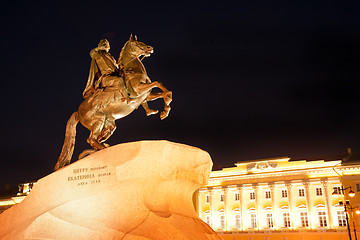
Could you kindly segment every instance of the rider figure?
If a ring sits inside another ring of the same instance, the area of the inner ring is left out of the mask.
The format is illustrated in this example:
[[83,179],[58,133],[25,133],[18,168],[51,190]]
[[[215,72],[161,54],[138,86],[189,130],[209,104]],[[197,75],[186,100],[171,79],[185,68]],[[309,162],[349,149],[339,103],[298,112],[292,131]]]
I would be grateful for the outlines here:
[[98,89],[102,89],[105,91],[120,91],[123,97],[121,100],[130,103],[136,100],[130,98],[127,91],[124,80],[120,73],[119,68],[115,60],[109,52],[110,48],[110,43],[105,39],[101,39],[98,46],[90,51],[90,55],[92,59],[91,64],[88,81],[85,89],[83,93],[83,97],[86,98],[94,94]]

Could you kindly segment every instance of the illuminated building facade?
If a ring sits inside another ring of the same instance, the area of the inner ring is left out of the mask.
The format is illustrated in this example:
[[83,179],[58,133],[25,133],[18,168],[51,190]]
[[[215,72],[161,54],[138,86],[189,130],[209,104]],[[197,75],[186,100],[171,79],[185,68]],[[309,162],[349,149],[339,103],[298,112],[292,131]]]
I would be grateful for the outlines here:
[[224,240],[246,239],[250,240],[261,239],[265,240],[276,239],[327,239],[348,239],[347,221],[343,203],[349,199],[348,193],[350,188],[342,192],[343,188],[350,187],[355,193],[355,197],[348,202],[348,210],[350,205],[353,211],[352,216],[349,212],[352,235],[353,233],[353,223],[359,232],[359,216],[355,212],[360,206],[360,161],[355,162],[340,160],[291,160],[287,157],[236,163],[236,167],[227,168],[211,172],[209,183],[197,191],[195,203],[199,217],[219,233]]
[[[199,217],[219,233],[224,240],[306,240],[310,239],[327,240],[348,240],[348,226],[354,240],[354,225],[357,231],[357,236],[360,237],[360,218],[356,211],[360,209],[360,161],[344,157],[321,160],[310,159],[306,160],[291,160],[287,158],[278,158],[236,163],[234,167],[211,172],[209,183],[198,190],[194,196],[196,209]],[[18,195],[0,199],[0,213],[23,200],[31,190],[35,182],[19,184],[19,190]],[[355,197],[349,197],[350,190],[355,193]],[[344,203],[347,208],[348,213],[344,213]]]
[[30,192],[33,187],[36,183],[37,182],[30,182],[26,183],[22,183],[18,185],[18,193],[14,196],[7,196],[0,198],[0,214],[4,211],[16,204],[20,203],[21,201],[25,199],[25,198]]

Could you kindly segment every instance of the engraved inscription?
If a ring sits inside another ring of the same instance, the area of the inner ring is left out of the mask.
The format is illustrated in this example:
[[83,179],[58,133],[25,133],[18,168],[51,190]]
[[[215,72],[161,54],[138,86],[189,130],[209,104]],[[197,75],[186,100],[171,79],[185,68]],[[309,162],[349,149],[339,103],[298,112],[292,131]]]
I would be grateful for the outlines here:
[[107,169],[107,166],[98,166],[100,167],[86,168],[78,168],[73,170],[73,175],[67,177],[67,181],[76,183],[78,186],[82,186],[91,184],[95,184],[100,183],[103,178],[111,176],[111,171]]

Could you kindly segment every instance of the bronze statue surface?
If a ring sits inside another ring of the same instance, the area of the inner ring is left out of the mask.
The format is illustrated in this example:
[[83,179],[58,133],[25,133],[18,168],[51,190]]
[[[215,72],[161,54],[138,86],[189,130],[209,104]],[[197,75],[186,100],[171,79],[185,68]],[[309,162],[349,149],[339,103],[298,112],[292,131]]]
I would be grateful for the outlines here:
[[[148,76],[144,66],[139,58],[141,56],[148,57],[154,51],[152,47],[141,42],[131,35],[129,40],[125,44],[121,51],[117,63],[109,52],[110,46],[108,41],[104,39],[99,42],[98,47],[94,48],[90,53],[92,60],[87,84],[83,93],[84,100],[80,105],[77,111],[72,114],[67,123],[64,143],[62,150],[55,167],[55,171],[69,164],[70,164],[75,144],[76,130],[77,123],[80,121],[83,126],[90,130],[90,135],[86,141],[92,146],[93,150],[86,150],[79,156],[83,158],[86,154],[103,149],[110,146],[104,142],[114,133],[116,127],[115,120],[125,117],[131,113],[141,105],[145,109],[147,116],[158,113],[158,111],[149,108],[147,101],[152,101],[162,97],[165,103],[164,108],[159,117],[163,119],[168,116],[172,99],[172,92],[165,88],[161,83],[156,81],[152,82]],[[152,92],[152,88],[159,88],[163,92]]]

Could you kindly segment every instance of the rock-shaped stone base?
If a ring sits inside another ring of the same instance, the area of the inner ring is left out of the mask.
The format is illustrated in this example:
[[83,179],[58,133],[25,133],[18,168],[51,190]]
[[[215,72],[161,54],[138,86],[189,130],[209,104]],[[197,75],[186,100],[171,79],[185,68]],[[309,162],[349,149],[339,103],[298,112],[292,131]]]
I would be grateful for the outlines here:
[[150,239],[154,240],[183,239],[199,240],[204,239],[221,239],[210,227],[198,218],[194,210],[192,199],[192,195],[196,189],[207,183],[212,165],[211,159],[208,153],[197,148],[166,141],[142,141],[117,145],[95,153],[53,173],[39,180],[29,195],[19,204],[14,206],[0,215],[0,240],[15,240],[19,239],[34,240],[86,240],[130,240],[134,239],[143,240]]

